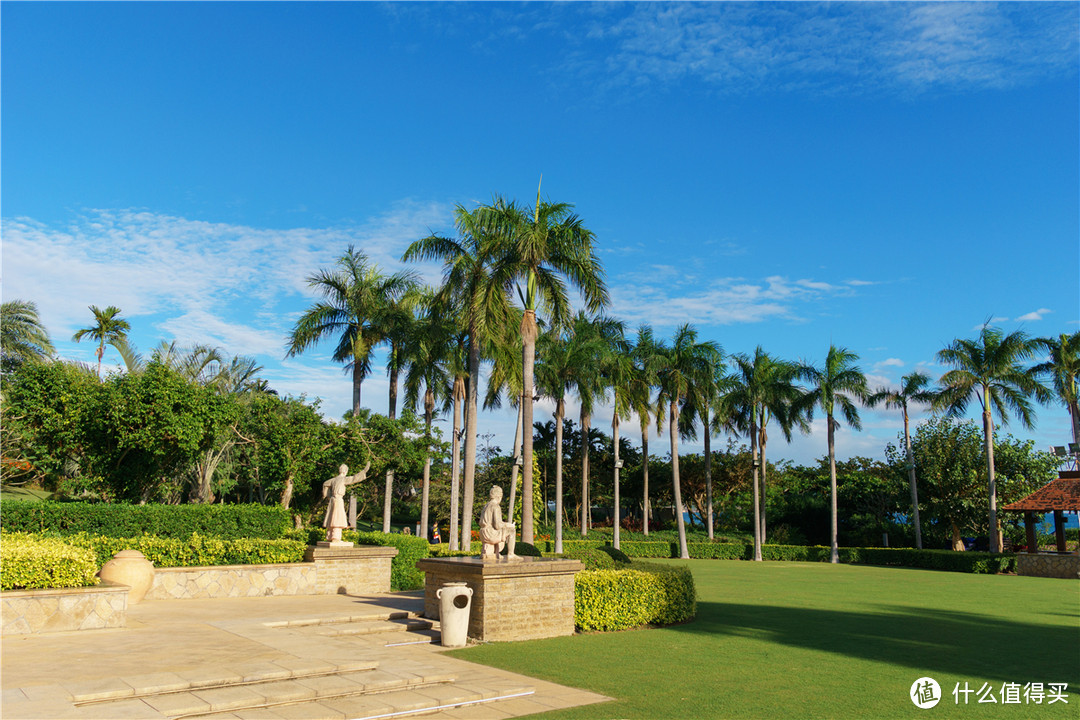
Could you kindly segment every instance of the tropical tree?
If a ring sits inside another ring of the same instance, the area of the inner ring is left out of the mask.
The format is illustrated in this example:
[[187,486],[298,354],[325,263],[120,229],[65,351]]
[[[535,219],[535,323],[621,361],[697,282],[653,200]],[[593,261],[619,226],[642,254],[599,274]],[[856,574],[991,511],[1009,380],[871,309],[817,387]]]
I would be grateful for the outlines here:
[[648,444],[653,406],[651,394],[658,382],[655,371],[658,345],[650,325],[644,324],[639,327],[636,340],[630,352],[633,361],[632,388],[629,398],[635,412],[639,419],[642,447],[642,465],[643,477],[642,502],[643,534],[648,537],[651,508],[649,494],[649,461]]
[[[521,323],[523,371],[522,384],[526,389],[533,386],[537,332],[536,310],[541,307],[552,324],[559,325],[569,320],[570,312],[564,277],[579,290],[588,311],[597,312],[608,304],[608,296],[601,264],[593,249],[594,235],[573,212],[571,204],[542,201],[538,187],[536,206],[521,208],[498,197],[488,210],[502,241],[494,279],[509,294],[517,285],[524,307],[524,316]],[[523,435],[523,497],[533,497],[532,432]],[[524,504],[522,523],[522,541],[529,543],[534,541],[533,514],[529,504]],[[525,428],[533,427],[533,400],[530,393],[522,395],[522,421]],[[521,292],[519,281],[524,283],[525,291]]]
[[952,417],[963,415],[972,397],[976,398],[982,410],[984,445],[989,503],[989,530],[991,537],[990,547],[993,552],[1001,552],[1002,546],[997,516],[997,497],[993,446],[994,430],[993,412],[997,413],[1002,425],[1007,425],[1010,412],[1027,428],[1034,427],[1035,415],[1029,398],[1033,396],[1041,402],[1047,401],[1051,394],[1038,380],[1035,368],[1023,368],[1022,362],[1032,358],[1039,345],[1020,330],[1005,335],[997,328],[984,324],[976,340],[958,339],[937,354],[938,361],[953,367],[939,379],[941,388],[936,406]]
[[446,409],[449,405],[452,392],[453,378],[448,366],[448,359],[451,353],[452,325],[445,322],[433,293],[426,293],[419,305],[420,313],[413,325],[401,358],[405,369],[405,406],[415,413],[422,389],[425,426],[425,456],[422,486],[420,536],[428,539],[429,521],[431,449],[432,421],[436,408]]
[[1080,330],[1069,335],[1064,333],[1055,338],[1040,338],[1035,341],[1037,345],[1048,353],[1049,357],[1046,361],[1035,366],[1034,371],[1041,375],[1049,375],[1055,396],[1068,408],[1070,414],[1073,443],[1077,446],[1076,459],[1080,464],[1080,405],[1078,401],[1080,382]]
[[698,341],[698,333],[691,325],[685,324],[677,329],[670,345],[659,344],[654,362],[654,366],[660,389],[656,402],[656,412],[659,426],[663,411],[667,410],[671,446],[672,482],[681,558],[689,559],[679,475],[679,459],[678,442],[680,409],[702,378],[708,377],[709,371],[720,352],[719,346],[713,341]]
[[722,416],[726,413],[715,413],[720,397],[721,383],[728,383],[723,373],[723,356],[718,348],[716,353],[707,353],[705,363],[701,368],[701,375],[695,379],[687,396],[683,412],[680,417],[680,434],[685,439],[696,439],[697,433],[696,427],[699,420],[703,429],[704,471],[706,495],[704,515],[707,533],[710,540],[714,538],[714,517],[713,490],[711,468],[711,436],[723,423]]
[[386,339],[386,319],[389,305],[401,299],[415,284],[415,274],[405,272],[387,276],[371,263],[366,254],[350,245],[345,254],[338,258],[334,269],[322,269],[307,278],[308,286],[324,298],[304,312],[291,331],[287,348],[287,357],[293,357],[328,337],[334,337],[337,341],[332,357],[335,362],[344,363],[346,372],[351,371],[353,392],[352,413],[359,413],[361,406],[361,384],[370,372],[373,348]]
[[612,334],[607,340],[600,364],[606,385],[611,388],[613,397],[612,429],[613,465],[613,547],[620,550],[621,520],[620,471],[623,464],[620,457],[620,440],[619,433],[620,419],[629,419],[633,406],[634,394],[637,389],[634,364],[630,352],[630,347],[624,336],[622,328],[619,326],[617,334]]
[[24,362],[45,360],[55,351],[47,332],[39,318],[36,304],[32,301],[12,300],[0,304],[0,368],[7,373]]
[[89,327],[78,330],[73,336],[73,341],[80,342],[85,336],[98,342],[96,354],[98,360],[97,371],[100,378],[102,360],[106,344],[116,346],[125,342],[127,333],[130,329],[130,325],[126,320],[119,316],[120,309],[114,306],[109,306],[103,310],[92,304],[89,308],[94,317],[94,324]]
[[865,376],[857,365],[858,355],[846,349],[831,345],[823,367],[818,368],[808,364],[801,364],[797,370],[798,376],[810,383],[811,387],[797,404],[797,408],[806,412],[808,420],[812,420],[815,407],[820,407],[826,415],[828,453],[830,468],[830,482],[831,522],[830,527],[831,547],[830,562],[839,563],[838,550],[837,484],[836,478],[835,431],[840,425],[834,416],[837,411],[841,413],[848,425],[857,430],[861,429],[861,423],[855,401],[864,401],[868,394]]
[[906,462],[909,479],[916,547],[923,549],[915,467],[909,428],[909,404],[913,402],[931,405],[937,396],[930,386],[930,378],[922,372],[915,372],[901,377],[900,389],[881,388],[869,397],[867,404],[871,407],[884,403],[887,409],[901,409],[904,423],[904,439],[906,451]]
[[[481,356],[488,337],[504,324],[509,313],[509,300],[503,286],[493,278],[493,264],[497,247],[495,231],[488,213],[479,208],[470,212],[459,204],[455,210],[455,223],[459,239],[433,235],[412,243],[403,256],[403,261],[424,260],[440,260],[443,264],[443,285],[439,292],[442,303],[452,306],[463,327],[467,346],[466,376],[455,379],[455,399],[460,387],[467,395],[465,406],[465,454],[463,480],[462,545],[467,548],[471,536],[477,452],[477,413]],[[455,428],[458,415],[455,402]]]

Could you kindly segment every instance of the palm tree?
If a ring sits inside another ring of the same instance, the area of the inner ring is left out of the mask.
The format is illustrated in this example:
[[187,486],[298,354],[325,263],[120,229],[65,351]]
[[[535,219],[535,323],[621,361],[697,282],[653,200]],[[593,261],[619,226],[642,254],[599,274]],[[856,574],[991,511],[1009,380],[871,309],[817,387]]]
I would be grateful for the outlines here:
[[451,342],[452,326],[445,322],[433,293],[427,292],[419,302],[420,313],[413,325],[402,356],[402,363],[405,369],[405,403],[407,408],[415,411],[419,402],[421,386],[423,389],[423,399],[426,443],[422,490],[420,530],[420,537],[428,538],[429,526],[430,471],[431,459],[431,428],[437,404],[444,410],[448,407],[452,391],[453,379],[447,361],[452,351]]
[[660,389],[656,403],[656,411],[659,426],[661,413],[667,406],[671,451],[673,492],[680,547],[680,558],[689,559],[680,486],[678,439],[680,409],[701,379],[707,376],[709,369],[720,351],[719,345],[711,341],[698,342],[698,332],[690,324],[685,324],[676,331],[670,346],[659,344],[654,366]]
[[840,424],[833,417],[839,409],[848,425],[857,430],[861,429],[861,421],[853,400],[863,401],[868,395],[865,376],[857,365],[858,355],[846,349],[831,345],[824,366],[820,368],[801,363],[797,371],[798,376],[811,383],[811,387],[798,404],[798,409],[804,409],[808,420],[812,420],[815,407],[819,406],[826,415],[827,425],[827,437],[830,471],[831,515],[831,547],[830,562],[838,564],[838,530],[837,489],[835,455],[835,430]]
[[765,541],[765,447],[767,440],[766,426],[772,417],[776,417],[786,438],[790,440],[792,427],[803,422],[792,410],[802,391],[795,385],[796,365],[772,357],[758,345],[752,357],[742,354],[734,356],[735,374],[724,381],[726,385],[721,402],[731,427],[749,436],[751,441],[752,473],[755,524],[754,539],[754,560],[761,560],[761,546]]
[[[496,237],[487,212],[480,208],[470,212],[459,204],[455,210],[455,223],[460,239],[432,235],[412,243],[403,256],[403,260],[441,260],[443,264],[443,285],[439,292],[444,304],[452,306],[464,327],[467,346],[466,378],[458,377],[455,381],[455,399],[461,382],[461,390],[467,394],[465,413],[465,446],[462,537],[462,545],[467,548],[471,537],[475,478],[478,395],[481,355],[488,338],[505,323],[509,313],[509,300],[502,285],[493,278],[494,253],[497,249]],[[457,412],[455,408],[455,425],[457,421]]]
[[933,404],[937,394],[930,388],[930,378],[922,372],[915,372],[902,377],[899,389],[882,388],[869,397],[867,405],[871,407],[884,402],[886,409],[901,409],[904,423],[904,435],[911,496],[916,547],[922,549],[921,527],[915,467],[909,431],[909,404],[913,402],[928,404]]
[[696,427],[698,420],[702,423],[704,435],[703,447],[705,463],[706,495],[706,523],[708,538],[712,540],[714,535],[713,489],[711,471],[711,437],[715,428],[721,424],[721,416],[713,412],[719,401],[720,384],[723,379],[723,361],[722,352],[718,348],[716,353],[707,354],[701,370],[701,375],[695,379],[687,396],[683,411],[680,417],[680,434],[683,439],[696,439],[697,433]]
[[[558,326],[569,319],[570,309],[563,276],[578,288],[589,311],[597,312],[608,304],[608,296],[601,264],[593,249],[594,235],[573,212],[570,204],[541,201],[539,187],[535,208],[520,208],[497,197],[489,210],[494,227],[498,228],[503,240],[495,278],[508,295],[521,280],[526,285],[524,294],[518,289],[525,311],[521,325],[523,370],[522,384],[526,389],[533,386],[537,331],[536,312],[542,305],[550,322]],[[532,432],[526,432],[523,438],[523,497],[532,497]],[[522,517],[522,541],[533,543],[533,520],[531,503],[524,503]],[[522,396],[523,427],[533,427],[533,398],[528,392]]]
[[1035,369],[1022,367],[1021,362],[1032,357],[1039,345],[1020,330],[1006,335],[997,328],[985,324],[976,340],[956,340],[937,354],[938,361],[954,367],[939,378],[941,389],[936,407],[946,410],[949,416],[960,416],[966,409],[971,398],[976,396],[982,410],[984,445],[988,473],[989,529],[992,552],[1001,552],[1001,537],[998,527],[993,440],[994,436],[993,411],[997,412],[1003,426],[1007,424],[1009,411],[1018,417],[1025,427],[1033,428],[1035,417],[1029,398],[1033,396],[1041,402],[1050,399],[1049,391],[1038,381]]
[[129,323],[119,316],[120,309],[114,306],[109,306],[103,310],[92,304],[89,308],[94,317],[94,325],[78,330],[73,336],[73,341],[80,342],[84,336],[99,342],[96,354],[98,361],[97,371],[100,378],[101,372],[101,366],[105,345],[116,345],[125,342],[127,333],[130,329]]
[[658,383],[655,373],[656,357],[658,345],[654,337],[652,328],[646,324],[639,327],[636,341],[630,353],[635,366],[632,378],[633,390],[630,396],[634,411],[638,415],[641,435],[643,471],[643,534],[648,537],[651,509],[649,495],[649,465],[648,442],[651,424],[652,402],[651,398],[652,390]]
[[328,336],[337,336],[337,343],[332,357],[335,362],[344,363],[346,371],[351,370],[353,394],[352,413],[359,414],[361,406],[361,384],[370,371],[373,348],[386,339],[384,322],[388,304],[399,300],[416,284],[415,275],[405,272],[387,276],[368,260],[367,255],[350,244],[345,254],[338,258],[334,270],[323,269],[307,278],[308,286],[324,298],[306,311],[296,323],[289,337],[287,356],[292,358]]
[[620,550],[621,521],[620,474],[621,468],[619,430],[620,418],[629,419],[632,409],[634,393],[636,389],[635,371],[629,345],[620,326],[617,333],[608,338],[600,363],[606,385],[612,389],[613,399],[612,429],[614,465],[613,478],[613,547]]
[[35,302],[30,301],[12,300],[0,304],[0,355],[4,372],[24,362],[45,360],[55,351],[47,331],[41,323]]
[[[1080,408],[1078,401],[1080,381],[1080,330],[1070,335],[1063,333],[1056,338],[1038,338],[1035,342],[1048,353],[1050,359],[1034,367],[1036,373],[1049,375],[1055,393],[1060,401],[1068,408],[1071,420],[1073,443],[1080,448]],[[1080,464],[1080,449],[1077,450],[1076,459]]]
[[[389,346],[387,361],[387,373],[389,377],[388,418],[392,420],[396,418],[398,383],[400,373],[405,365],[406,341],[413,329],[415,322],[415,306],[418,300],[418,285],[411,277],[402,293],[387,297],[380,317],[376,323],[379,331]],[[383,517],[383,533],[389,533],[391,528],[391,518],[394,471],[391,467],[385,471],[385,483]]]

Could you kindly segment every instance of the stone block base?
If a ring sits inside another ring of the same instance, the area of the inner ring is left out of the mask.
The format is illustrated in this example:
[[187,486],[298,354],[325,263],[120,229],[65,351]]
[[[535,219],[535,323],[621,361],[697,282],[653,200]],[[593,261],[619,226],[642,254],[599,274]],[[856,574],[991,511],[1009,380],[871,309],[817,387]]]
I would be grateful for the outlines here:
[[1026,553],[1018,553],[1017,558],[1017,574],[1027,576],[1061,578],[1075,579],[1080,578],[1080,554]]
[[439,618],[439,602],[434,593],[447,582],[465,582],[473,591],[468,637],[485,642],[536,639],[574,634],[574,575],[583,568],[578,560],[526,557],[515,560],[459,557],[455,558],[429,558],[418,561],[416,567],[425,573],[425,617]]
[[2,635],[9,635],[125,627],[129,586],[103,583],[94,587],[16,591],[5,591],[2,596]]
[[145,599],[154,600],[242,597],[283,596],[318,594],[316,581],[317,573],[315,565],[310,563],[164,568],[156,569],[152,586]]
[[305,553],[305,561],[314,563],[316,570],[316,594],[377,594],[390,592],[391,562],[398,552],[397,548],[378,546],[356,546],[331,543],[321,543],[308,547]]

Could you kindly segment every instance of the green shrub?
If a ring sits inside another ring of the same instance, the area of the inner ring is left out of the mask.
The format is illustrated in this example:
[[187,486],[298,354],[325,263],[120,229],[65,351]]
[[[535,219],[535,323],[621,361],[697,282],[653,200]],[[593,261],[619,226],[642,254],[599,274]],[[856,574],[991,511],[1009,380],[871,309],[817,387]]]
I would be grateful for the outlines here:
[[193,567],[234,565],[288,563],[302,562],[305,546],[302,542],[287,539],[271,540],[252,538],[225,539],[194,534],[185,540],[145,535],[127,538],[118,538],[81,533],[60,538],[68,544],[87,549],[93,553],[98,568],[122,550],[132,549],[140,552],[157,567]]
[[[609,541],[603,540],[563,540],[563,552],[573,549],[582,548],[596,549],[608,544]],[[544,552],[555,552],[555,540],[545,541]]]
[[668,541],[632,541],[620,540],[620,548],[626,555],[636,558],[668,558],[672,557],[672,544]]
[[[688,554],[692,558],[727,559],[752,559],[752,546],[734,543],[687,543]],[[678,544],[674,543],[672,547],[672,557],[679,557]]]
[[391,562],[391,589],[395,591],[420,589],[424,587],[424,573],[416,568],[416,561],[431,556],[431,546],[426,539],[410,535],[392,533],[388,534],[377,532],[360,532],[345,529],[343,539],[364,545],[392,546],[398,548],[398,554]]
[[[542,557],[541,551],[534,545],[520,541],[515,542],[515,554],[519,556],[528,557]],[[502,554],[506,556],[508,548],[504,547]]]
[[575,625],[581,630],[613,631],[646,625],[665,625],[684,621],[693,617],[696,611],[696,592],[691,572],[688,568],[659,566],[642,563],[635,563],[629,567],[618,569],[585,570],[575,576]]
[[36,538],[25,534],[5,533],[0,544],[0,590],[83,587],[96,585],[100,582],[96,576],[99,566],[92,551],[70,545],[58,538]]
[[626,565],[630,563],[631,559],[622,550],[614,548],[613,546],[604,546],[598,549],[608,555],[618,564]]
[[581,560],[584,570],[614,569],[618,567],[616,561],[608,554],[597,548],[578,546],[576,547],[564,548],[565,550],[561,557],[569,559]]
[[5,531],[14,532],[37,533],[49,532],[63,535],[81,533],[111,537],[131,537],[146,534],[166,538],[188,538],[195,534],[225,538],[254,538],[275,539],[282,538],[291,525],[290,512],[279,506],[206,504],[172,505],[149,504],[139,505],[75,502],[4,500],[0,506]]

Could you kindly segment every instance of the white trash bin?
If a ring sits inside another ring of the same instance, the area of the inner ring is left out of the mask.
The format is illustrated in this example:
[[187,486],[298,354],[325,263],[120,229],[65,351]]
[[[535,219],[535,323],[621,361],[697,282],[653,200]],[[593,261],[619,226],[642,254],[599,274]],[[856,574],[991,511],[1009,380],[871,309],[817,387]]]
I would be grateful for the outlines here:
[[436,591],[436,596],[440,602],[441,645],[445,647],[464,647],[467,643],[467,635],[473,590],[464,582],[448,582]]

